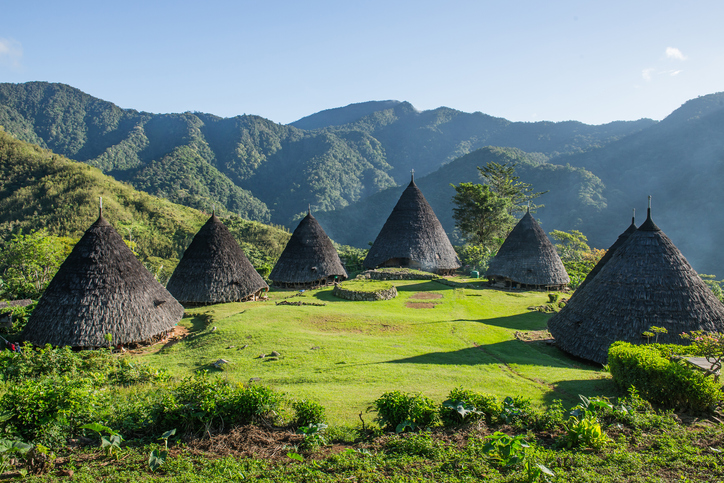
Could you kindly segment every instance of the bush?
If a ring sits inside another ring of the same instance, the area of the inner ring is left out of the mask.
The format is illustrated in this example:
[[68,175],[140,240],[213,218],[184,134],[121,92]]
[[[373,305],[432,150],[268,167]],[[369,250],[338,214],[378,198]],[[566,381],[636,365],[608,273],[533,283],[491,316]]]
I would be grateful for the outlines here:
[[185,378],[168,392],[161,393],[157,400],[153,413],[158,428],[180,428],[192,434],[212,429],[223,430],[239,425],[252,423],[260,419],[273,419],[281,401],[281,396],[268,387],[257,385],[246,386],[231,383],[223,379],[210,377],[205,372]]
[[633,386],[640,392],[641,396],[652,403],[663,407],[710,411],[722,397],[721,390],[714,381],[703,374],[678,362],[667,359],[655,348],[647,346],[639,346],[624,342],[616,342],[610,347],[608,355],[608,367],[616,384],[625,390]]
[[308,400],[303,400],[293,402],[293,407],[296,416],[294,422],[296,426],[300,427],[324,423],[326,418],[325,409],[321,404],[315,401]]
[[103,420],[110,413],[109,394],[102,386],[105,381],[103,376],[97,375],[93,377],[48,376],[38,380],[26,380],[9,386],[7,391],[0,401],[0,411],[11,415],[4,423],[6,432],[16,431],[25,441],[33,441],[52,446],[64,444],[64,440],[74,435],[80,426],[91,421]]
[[394,391],[385,393],[375,401],[375,407],[378,413],[378,419],[382,424],[383,428],[389,431],[402,432],[407,426],[414,430],[420,428],[428,427],[434,424],[438,418],[438,409],[433,401],[429,398],[420,394],[409,394],[398,391]]
[[475,411],[471,411],[464,419],[457,410],[443,405],[440,409],[440,418],[446,426],[456,425],[464,421],[470,422],[484,419],[487,424],[490,425],[497,421],[502,410],[503,406],[497,397],[489,394],[481,393],[461,388],[455,388],[449,393],[447,401],[454,402],[463,402],[472,406]]

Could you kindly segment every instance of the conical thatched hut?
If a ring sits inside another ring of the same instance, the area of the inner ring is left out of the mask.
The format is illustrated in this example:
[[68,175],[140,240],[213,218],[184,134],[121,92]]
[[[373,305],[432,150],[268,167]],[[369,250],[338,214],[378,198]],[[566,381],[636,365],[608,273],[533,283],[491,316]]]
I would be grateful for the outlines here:
[[404,191],[377,237],[363,264],[366,268],[389,267],[407,267],[444,275],[453,273],[461,264],[454,249],[434,212],[415,183],[414,178]]
[[331,284],[342,281],[347,279],[347,274],[331,241],[317,221],[311,214],[311,209],[305,218],[299,223],[271,273],[269,279],[273,281],[274,285],[287,288],[309,288]]
[[492,284],[507,287],[526,288],[550,290],[559,290],[564,289],[570,280],[561,260],[556,250],[541,227],[532,216],[529,209],[510,233],[489,265],[486,275]]
[[635,343],[647,342],[642,334],[653,326],[666,328],[669,333],[659,335],[658,341],[662,343],[680,343],[680,333],[698,330],[724,332],[724,307],[705,284],[671,241],[652,221],[649,210],[647,220],[617,250],[596,276],[557,314],[548,321],[549,330],[562,350],[582,358],[605,364],[609,346],[616,341]]
[[64,262],[42,296],[22,333],[23,338],[37,345],[69,346],[79,348],[94,348],[108,345],[107,334],[111,335],[111,343],[115,345],[149,341],[172,330],[183,315],[184,309],[138,260],[115,230],[102,216],[89,228]]
[[628,240],[629,236],[637,230],[635,223],[635,217],[632,217],[632,221],[628,228],[622,233],[599,261],[574,292],[573,297],[598,274],[601,269],[611,258],[616,251],[624,242]]
[[193,306],[254,300],[260,296],[261,292],[268,289],[268,285],[254,268],[239,245],[226,227],[216,215],[212,214],[210,218],[198,232],[187,249],[167,284],[168,291],[181,303],[188,306]]

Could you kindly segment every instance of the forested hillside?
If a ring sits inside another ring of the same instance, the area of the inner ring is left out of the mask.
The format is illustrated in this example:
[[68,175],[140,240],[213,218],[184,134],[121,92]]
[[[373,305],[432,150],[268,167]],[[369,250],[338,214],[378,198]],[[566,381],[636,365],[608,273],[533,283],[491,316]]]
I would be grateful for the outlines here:
[[[535,201],[543,206],[535,214],[546,231],[580,229],[585,225],[584,220],[594,217],[606,208],[606,201],[602,195],[604,187],[599,178],[583,168],[547,164],[538,157],[529,155],[518,149],[508,148],[487,147],[475,151],[443,166],[435,172],[423,177],[415,177],[416,182],[437,215],[446,231],[453,236],[454,243],[457,236],[452,217],[452,201],[455,191],[451,185],[466,180],[481,183],[477,168],[490,162],[516,164],[516,172],[523,182],[532,184],[536,191],[549,191]],[[340,243],[365,247],[369,241],[373,241],[398,200],[405,186],[389,189],[374,195],[359,203],[343,209],[316,215],[331,237]]]
[[[96,168],[70,160],[34,145],[20,141],[0,129],[0,243],[7,240],[14,234],[46,229],[49,234],[79,238],[98,217],[99,197],[103,197],[104,215],[124,238],[135,243],[135,249],[143,260],[151,257],[178,258],[209,215],[136,190],[103,174]],[[242,219],[237,215],[225,216],[222,212],[223,221],[257,264],[271,263],[279,256],[290,236],[287,231]]]
[[215,204],[249,219],[294,226],[294,218],[311,204],[315,211],[328,211],[342,208],[406,180],[412,168],[421,176],[460,156],[487,145],[509,146],[550,156],[579,151],[602,145],[654,124],[649,120],[590,127],[579,123],[514,123],[479,113],[467,114],[447,108],[418,112],[409,103],[392,101],[363,103],[320,113],[297,122],[300,126],[318,128],[309,131],[277,124],[256,116],[218,117],[203,113],[153,114],[124,109],[62,84],[35,82],[20,84],[0,84],[0,125],[19,139],[44,147],[71,158],[97,167],[105,173],[145,191],[191,207],[208,210]]

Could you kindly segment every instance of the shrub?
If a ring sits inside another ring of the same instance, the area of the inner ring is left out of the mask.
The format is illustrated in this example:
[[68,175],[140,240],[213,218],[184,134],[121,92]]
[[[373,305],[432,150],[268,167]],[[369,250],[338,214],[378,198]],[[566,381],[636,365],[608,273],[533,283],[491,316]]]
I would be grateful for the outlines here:
[[722,397],[721,390],[714,381],[703,374],[678,362],[669,360],[662,356],[657,349],[646,346],[638,346],[623,342],[616,342],[610,347],[608,355],[608,366],[614,381],[618,386],[624,389],[635,387],[645,399],[659,406],[674,408],[688,408],[701,411],[711,410]]
[[409,394],[398,391],[394,391],[385,393],[375,401],[375,407],[378,413],[378,419],[387,431],[403,432],[407,426],[414,430],[419,428],[432,426],[437,420],[438,416],[438,410],[433,401],[429,398],[420,394]]
[[6,412],[12,415],[4,422],[7,432],[9,424],[24,440],[40,442],[53,446],[64,443],[65,439],[74,435],[80,426],[89,421],[104,420],[110,411],[108,391],[102,388],[104,381],[103,376],[89,377],[48,376],[38,380],[27,380],[9,386],[7,392],[0,401],[0,412]]
[[474,408],[475,412],[471,412],[466,417],[462,418],[459,412],[452,408],[446,407],[444,402],[440,410],[440,418],[446,426],[455,425],[463,421],[469,422],[484,419],[488,425],[492,424],[497,421],[503,408],[502,404],[497,397],[489,394],[481,393],[461,388],[455,388],[449,393],[447,402],[463,402],[468,404]]
[[223,379],[208,376],[205,372],[185,378],[167,392],[160,394],[153,412],[157,427],[174,428],[181,428],[190,433],[228,428],[243,424],[248,424],[264,418],[273,418],[281,400],[281,396],[268,387],[257,385],[246,386],[231,383]]
[[304,399],[293,403],[293,408],[295,412],[295,417],[294,424],[300,427],[319,424],[325,422],[326,416],[324,407],[319,402]]

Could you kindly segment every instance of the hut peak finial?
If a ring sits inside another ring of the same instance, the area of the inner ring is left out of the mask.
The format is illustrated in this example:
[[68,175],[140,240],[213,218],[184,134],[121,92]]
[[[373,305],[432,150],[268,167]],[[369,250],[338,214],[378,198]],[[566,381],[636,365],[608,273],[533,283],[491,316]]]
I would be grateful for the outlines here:
[[103,204],[102,203],[102,196],[100,196],[99,199],[99,217],[102,217]]
[[647,218],[650,219],[651,217],[651,203],[652,197],[650,194],[648,197],[648,201]]
[[527,205],[527,213],[530,213],[530,200],[528,200]]
[[308,206],[308,215],[311,215],[311,203],[309,203]]
[[635,224],[635,208],[633,208],[632,220],[632,224]]
[[411,181],[414,182],[414,169],[411,169]]

